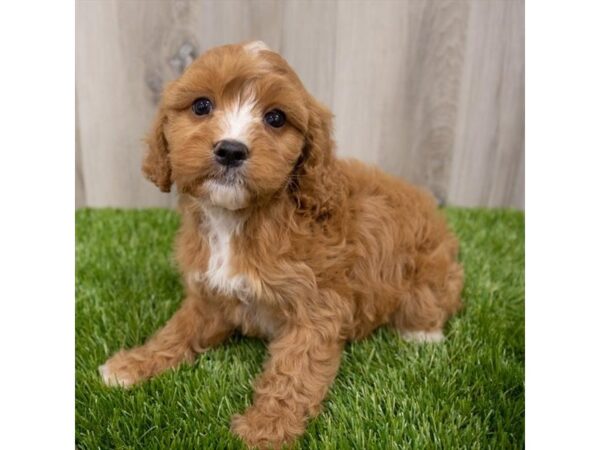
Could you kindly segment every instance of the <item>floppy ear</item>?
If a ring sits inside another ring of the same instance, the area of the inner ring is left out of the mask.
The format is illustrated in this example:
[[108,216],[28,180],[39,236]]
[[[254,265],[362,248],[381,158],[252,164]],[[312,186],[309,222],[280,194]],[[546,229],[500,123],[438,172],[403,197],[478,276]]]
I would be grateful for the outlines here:
[[170,192],[172,184],[168,145],[164,132],[164,128],[167,118],[163,108],[161,106],[155,119],[151,130],[145,140],[148,147],[143,163],[142,169],[145,176],[164,192]]
[[309,116],[303,151],[301,158],[298,162],[293,179],[293,192],[300,209],[310,212],[316,219],[323,219],[329,216],[332,208],[336,207],[335,202],[338,196],[335,189],[337,182],[335,178],[336,171],[331,169],[335,159],[334,154],[334,143],[331,136],[332,128],[332,113],[313,98],[310,98],[308,107],[309,111]]

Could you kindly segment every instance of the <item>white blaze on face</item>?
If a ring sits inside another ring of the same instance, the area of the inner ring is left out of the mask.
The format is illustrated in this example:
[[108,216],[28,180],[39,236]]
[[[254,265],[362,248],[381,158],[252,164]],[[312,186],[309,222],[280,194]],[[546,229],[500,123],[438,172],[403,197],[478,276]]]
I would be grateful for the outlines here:
[[223,117],[223,123],[222,127],[223,131],[220,140],[226,139],[237,140],[249,146],[249,136],[251,127],[256,124],[260,123],[261,117],[255,109],[256,103],[252,97],[245,99],[239,99],[231,105],[226,106]]

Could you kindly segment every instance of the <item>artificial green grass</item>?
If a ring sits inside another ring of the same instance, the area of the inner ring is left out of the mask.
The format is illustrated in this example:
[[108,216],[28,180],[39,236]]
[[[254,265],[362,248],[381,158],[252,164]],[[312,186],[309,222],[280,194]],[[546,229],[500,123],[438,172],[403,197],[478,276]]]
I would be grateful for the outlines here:
[[[465,266],[466,280],[463,297],[466,308],[448,323],[445,343],[421,345],[405,343],[391,329],[381,329],[364,341],[347,345],[339,374],[324,404],[323,413],[309,423],[307,431],[294,447],[311,449],[422,448],[522,448],[524,444],[524,216],[517,211],[449,209],[445,212],[461,243],[461,258]],[[96,370],[118,348],[138,345],[159,328],[177,308],[183,291],[172,257],[172,242],[179,220],[176,212],[161,210],[79,210],[76,214],[76,444],[78,449],[159,449],[243,448],[242,443],[229,432],[230,415],[244,410],[251,402],[253,379],[259,374],[266,347],[260,340],[238,337],[231,338],[226,344],[199,356],[195,363],[164,374],[130,390],[104,387]]]

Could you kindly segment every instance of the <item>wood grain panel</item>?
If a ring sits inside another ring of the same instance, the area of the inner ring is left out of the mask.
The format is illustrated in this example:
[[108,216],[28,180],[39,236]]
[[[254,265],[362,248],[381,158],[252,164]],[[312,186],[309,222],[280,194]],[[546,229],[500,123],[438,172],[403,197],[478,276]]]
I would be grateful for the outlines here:
[[[166,9],[162,3],[157,3],[155,8],[136,8],[137,3],[110,1],[100,2],[78,2],[76,10],[77,19],[76,34],[76,56],[77,106],[80,136],[82,174],[86,188],[86,205],[91,206],[172,206],[172,196],[160,195],[150,183],[143,182],[140,169],[143,146],[141,140],[153,115],[156,100],[146,88],[145,77],[146,64],[141,64],[143,45],[166,25],[161,19]],[[157,51],[165,51],[160,45]]]
[[174,206],[174,194],[162,194],[143,178],[139,168],[144,147],[141,141],[149,126],[164,83],[178,76],[196,56],[216,45],[260,38],[288,59],[310,91],[334,111],[339,155],[357,157],[429,188],[441,200],[455,205],[524,207],[524,9],[522,0],[377,0],[306,0],[288,1],[266,0],[179,0],[175,1],[81,0],[76,3],[76,96],[77,107],[76,166],[76,206]]
[[469,4],[465,2],[432,0],[424,2],[411,2],[409,11],[408,42],[407,55],[405,67],[409,67],[405,99],[402,103],[402,111],[406,126],[404,138],[408,158],[402,174],[415,183],[429,187],[440,202],[445,203],[447,196],[447,186],[449,178],[449,168],[452,158],[460,87]]
[[[346,1],[339,4],[338,14],[335,63],[335,78],[332,88],[334,93],[333,108],[336,115],[336,137],[340,156],[354,157],[370,163],[377,163],[382,152],[402,153],[398,148],[399,142],[393,138],[393,148],[384,148],[382,137],[388,132],[398,137],[397,109],[394,108],[395,98],[394,91],[402,88],[406,74],[402,67],[402,50],[406,45],[406,34],[402,32],[406,27],[408,20],[407,12],[409,4],[405,2],[387,1],[378,2],[376,8],[372,3],[360,1]],[[390,110],[394,110],[395,114],[390,114]]]
[[456,136],[449,186],[449,203],[468,206],[505,206],[524,207],[524,8],[522,2],[513,0],[471,2],[466,54],[462,80]]
[[76,131],[75,142],[75,165],[76,169],[75,184],[75,207],[78,208],[85,207],[86,205],[85,189],[82,165],[82,159],[80,139],[79,123],[77,111],[77,107],[75,116],[76,120],[75,131]]
[[333,0],[325,2],[316,0],[305,0],[284,3],[281,36],[280,52],[297,72],[305,86],[317,99],[331,108],[333,104],[334,93],[332,87],[335,83],[336,29],[338,10],[338,2]]

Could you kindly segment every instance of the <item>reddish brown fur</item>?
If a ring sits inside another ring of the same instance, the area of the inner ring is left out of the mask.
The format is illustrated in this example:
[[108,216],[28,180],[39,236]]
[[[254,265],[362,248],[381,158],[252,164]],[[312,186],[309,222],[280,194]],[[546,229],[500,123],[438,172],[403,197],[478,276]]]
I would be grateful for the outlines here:
[[[234,416],[231,429],[250,446],[281,446],[303,433],[308,418],[316,415],[339,366],[344,342],[365,337],[381,325],[389,324],[403,331],[438,331],[459,307],[463,275],[457,259],[457,242],[447,228],[430,195],[359,161],[337,160],[331,135],[331,113],[308,94],[292,70],[280,56],[270,51],[249,52],[240,45],[219,47],[203,55],[176,81],[166,88],[154,127],[148,138],[149,148],[143,172],[163,190],[169,190],[173,182],[178,186],[183,221],[176,242],[177,259],[184,276],[187,295],[181,308],[162,330],[141,347],[117,353],[104,366],[106,382],[128,385],[148,378],[185,361],[192,361],[195,354],[223,341],[236,328],[245,334],[268,338],[270,358],[256,384],[253,405],[242,415]],[[243,275],[243,289],[236,297],[211,288],[202,278],[208,267],[211,250],[206,233],[205,205],[209,202],[202,183],[216,174],[212,154],[218,109],[249,89],[255,93],[262,113],[275,106],[286,112],[289,123],[276,131],[261,123],[254,126],[249,140],[250,156],[244,177],[249,199],[243,208],[222,212],[242,224],[230,243],[230,276]],[[196,118],[189,109],[194,98],[209,95],[215,102],[215,118]]]

